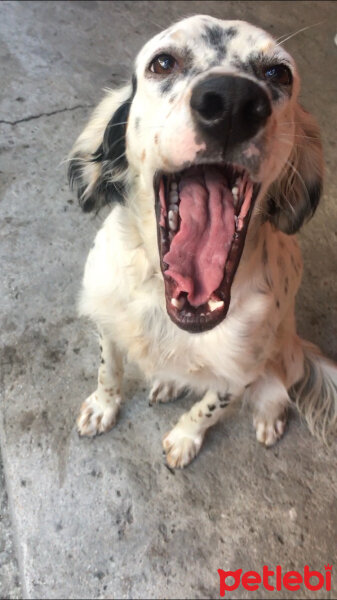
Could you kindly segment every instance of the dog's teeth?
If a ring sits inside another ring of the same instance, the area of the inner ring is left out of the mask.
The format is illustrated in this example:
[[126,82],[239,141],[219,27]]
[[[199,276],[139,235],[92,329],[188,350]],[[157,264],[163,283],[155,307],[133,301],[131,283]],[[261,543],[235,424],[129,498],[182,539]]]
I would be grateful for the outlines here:
[[169,207],[169,211],[178,212],[178,206],[175,204],[170,204]]
[[208,306],[211,312],[215,311],[215,310],[224,306],[224,302],[220,300],[220,301],[209,300],[208,302]]
[[238,196],[239,190],[237,185],[235,185],[232,189],[232,193],[234,201],[235,205],[236,204],[238,200]]
[[172,189],[169,194],[169,199],[170,203],[175,204],[177,204],[179,199],[178,194],[176,191],[172,191]]
[[171,184],[171,190],[177,190],[177,186],[178,187],[176,182],[174,181],[172,181]]
[[173,231],[176,231],[178,227],[178,212],[173,210],[169,210],[168,215],[169,228]]
[[171,299],[171,303],[177,310],[181,310],[185,304],[186,300],[184,297],[182,297],[177,299],[173,298]]

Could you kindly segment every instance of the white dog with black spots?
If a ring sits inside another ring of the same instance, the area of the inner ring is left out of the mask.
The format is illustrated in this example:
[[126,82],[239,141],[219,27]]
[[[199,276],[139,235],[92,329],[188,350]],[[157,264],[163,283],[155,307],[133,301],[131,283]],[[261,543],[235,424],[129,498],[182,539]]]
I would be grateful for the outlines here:
[[202,397],[164,438],[163,445],[169,467],[185,467],[199,452],[207,429],[225,415],[228,404],[239,397],[250,401],[258,441],[270,447],[283,435],[291,401],[305,414],[311,430],[325,438],[337,430],[337,367],[296,334],[294,299],[300,284],[302,268],[301,254],[294,234],[315,211],[321,193],[323,165],[319,131],[313,117],[298,104],[299,77],[294,60],[268,33],[243,21],[224,21],[202,15],[185,19],[150,39],[136,58],[132,82],[121,89],[108,92],[74,146],[70,157],[69,178],[78,190],[80,203],[87,212],[111,202],[112,210],[98,234],[86,264],[79,312],[96,322],[102,344],[97,389],[83,403],[77,423],[80,435],[92,436],[112,429],[121,408],[124,358],[137,363],[151,385],[150,402],[164,402],[178,396],[186,387]]

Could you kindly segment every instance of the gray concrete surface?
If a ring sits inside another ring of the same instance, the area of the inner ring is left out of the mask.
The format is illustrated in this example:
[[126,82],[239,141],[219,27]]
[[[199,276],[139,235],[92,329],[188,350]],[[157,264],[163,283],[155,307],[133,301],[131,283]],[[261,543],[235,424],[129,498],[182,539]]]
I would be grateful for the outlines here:
[[[331,2],[1,2],[0,7],[0,60],[1,279],[0,283],[1,355],[1,444],[12,523],[10,527],[4,490],[0,502],[0,597],[19,598],[18,576],[10,539],[14,536],[23,596],[29,598],[211,598],[219,596],[218,568],[261,571],[264,564],[302,570],[305,563],[323,572],[325,563],[336,564],[337,491],[336,448],[328,451],[313,438],[295,415],[281,444],[267,452],[257,444],[247,412],[236,413],[212,431],[199,458],[187,470],[171,473],[161,461],[161,438],[192,400],[151,408],[147,405],[145,388],[139,375],[130,368],[124,390],[130,399],[123,410],[118,427],[107,435],[93,440],[79,440],[73,428],[79,405],[96,384],[97,344],[88,324],[76,318],[76,301],[86,254],[103,217],[83,216],[67,187],[65,168],[61,163],[104,88],[121,82],[130,73],[133,56],[147,38],[180,16],[201,12],[227,18],[242,18],[262,26],[278,36],[320,21],[324,23],[291,39],[285,46],[296,56],[303,78],[302,102],[315,113],[322,128],[326,165],[325,196],[316,216],[301,235],[306,267],[297,310],[301,334],[319,344],[327,354],[337,359],[336,322],[337,211],[336,204],[336,47],[332,41],[336,33],[337,3]],[[332,592],[296,592],[296,598],[337,598],[337,576],[334,572]],[[241,588],[225,597],[238,598],[267,598],[268,591],[248,592]],[[274,592],[274,598],[294,598],[294,592]]]
[[19,576],[19,571],[14,546],[13,536],[9,512],[7,491],[6,490],[3,470],[3,466],[0,458],[0,576],[0,599],[10,598],[14,599],[22,597]]

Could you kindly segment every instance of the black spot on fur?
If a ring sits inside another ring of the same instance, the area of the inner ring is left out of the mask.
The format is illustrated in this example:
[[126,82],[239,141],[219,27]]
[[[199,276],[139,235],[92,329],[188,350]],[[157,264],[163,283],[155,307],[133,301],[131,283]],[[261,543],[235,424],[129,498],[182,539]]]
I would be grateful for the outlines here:
[[288,290],[289,280],[287,276],[285,279],[284,292],[287,296],[288,292]]
[[100,361],[101,364],[105,364],[105,361],[102,357]]
[[132,77],[132,89],[130,97],[116,110],[106,128],[104,134],[103,141],[97,149],[92,155],[90,160],[95,163],[101,163],[101,173],[90,196],[86,196],[85,191],[88,185],[83,180],[83,169],[85,165],[85,159],[78,155],[74,156],[70,162],[68,172],[68,177],[71,188],[76,184],[79,202],[84,212],[89,212],[95,209],[98,211],[105,205],[115,201],[122,202],[125,191],[123,182],[114,180],[113,178],[114,172],[122,172],[126,170],[128,166],[125,154],[126,149],[125,138],[128,118],[132,101],[137,89],[137,81],[135,76]]
[[215,404],[212,404],[208,405],[208,410],[212,412],[213,411],[215,410],[216,406]]
[[276,300],[276,306],[279,310],[280,307],[280,303],[279,300]]
[[175,77],[168,77],[161,83],[160,88],[161,94],[165,94],[169,92],[172,88],[174,83],[175,83],[176,79]]
[[238,54],[236,53],[234,53],[230,61],[231,66],[234,67],[239,70],[243,71],[247,70],[245,67],[245,65]]
[[206,413],[206,415],[204,416],[208,417],[208,418],[212,416],[211,413]]
[[230,27],[225,29],[217,25],[209,26],[209,25],[205,27],[205,31],[202,36],[202,38],[208,47],[213,48],[216,52],[216,57],[218,62],[222,61],[226,57],[227,51],[226,43],[230,40],[237,35],[237,29],[234,27]]
[[229,394],[227,394],[223,396],[219,396],[220,408],[225,408],[229,403],[231,399],[231,395]]

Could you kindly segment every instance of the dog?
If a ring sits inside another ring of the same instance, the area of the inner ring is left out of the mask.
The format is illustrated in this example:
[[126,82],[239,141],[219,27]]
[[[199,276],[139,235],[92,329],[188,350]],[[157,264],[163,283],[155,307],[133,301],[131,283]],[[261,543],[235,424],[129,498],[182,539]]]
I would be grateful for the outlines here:
[[268,33],[246,22],[220,20],[203,14],[179,21],[147,42],[136,58],[132,81],[120,89],[108,91],[70,153],[68,174],[84,211],[97,211],[108,203],[113,207],[97,236],[86,263],[80,302],[80,314],[92,319],[99,329],[101,357],[97,389],[84,401],[76,424],[81,437],[105,433],[115,425],[122,401],[123,359],[137,363],[151,386],[150,403],[167,401],[180,395],[187,388],[201,397],[162,440],[169,468],[186,467],[200,451],[206,431],[224,415],[231,402],[242,398],[251,404],[257,440],[268,447],[274,444],[284,433],[289,405],[295,404],[306,418],[311,431],[326,439],[337,430],[337,367],[296,334],[294,304],[302,273],[301,253],[294,235],[316,210],[322,190],[323,162],[320,135],[315,119],[298,103],[300,81],[294,60]]

